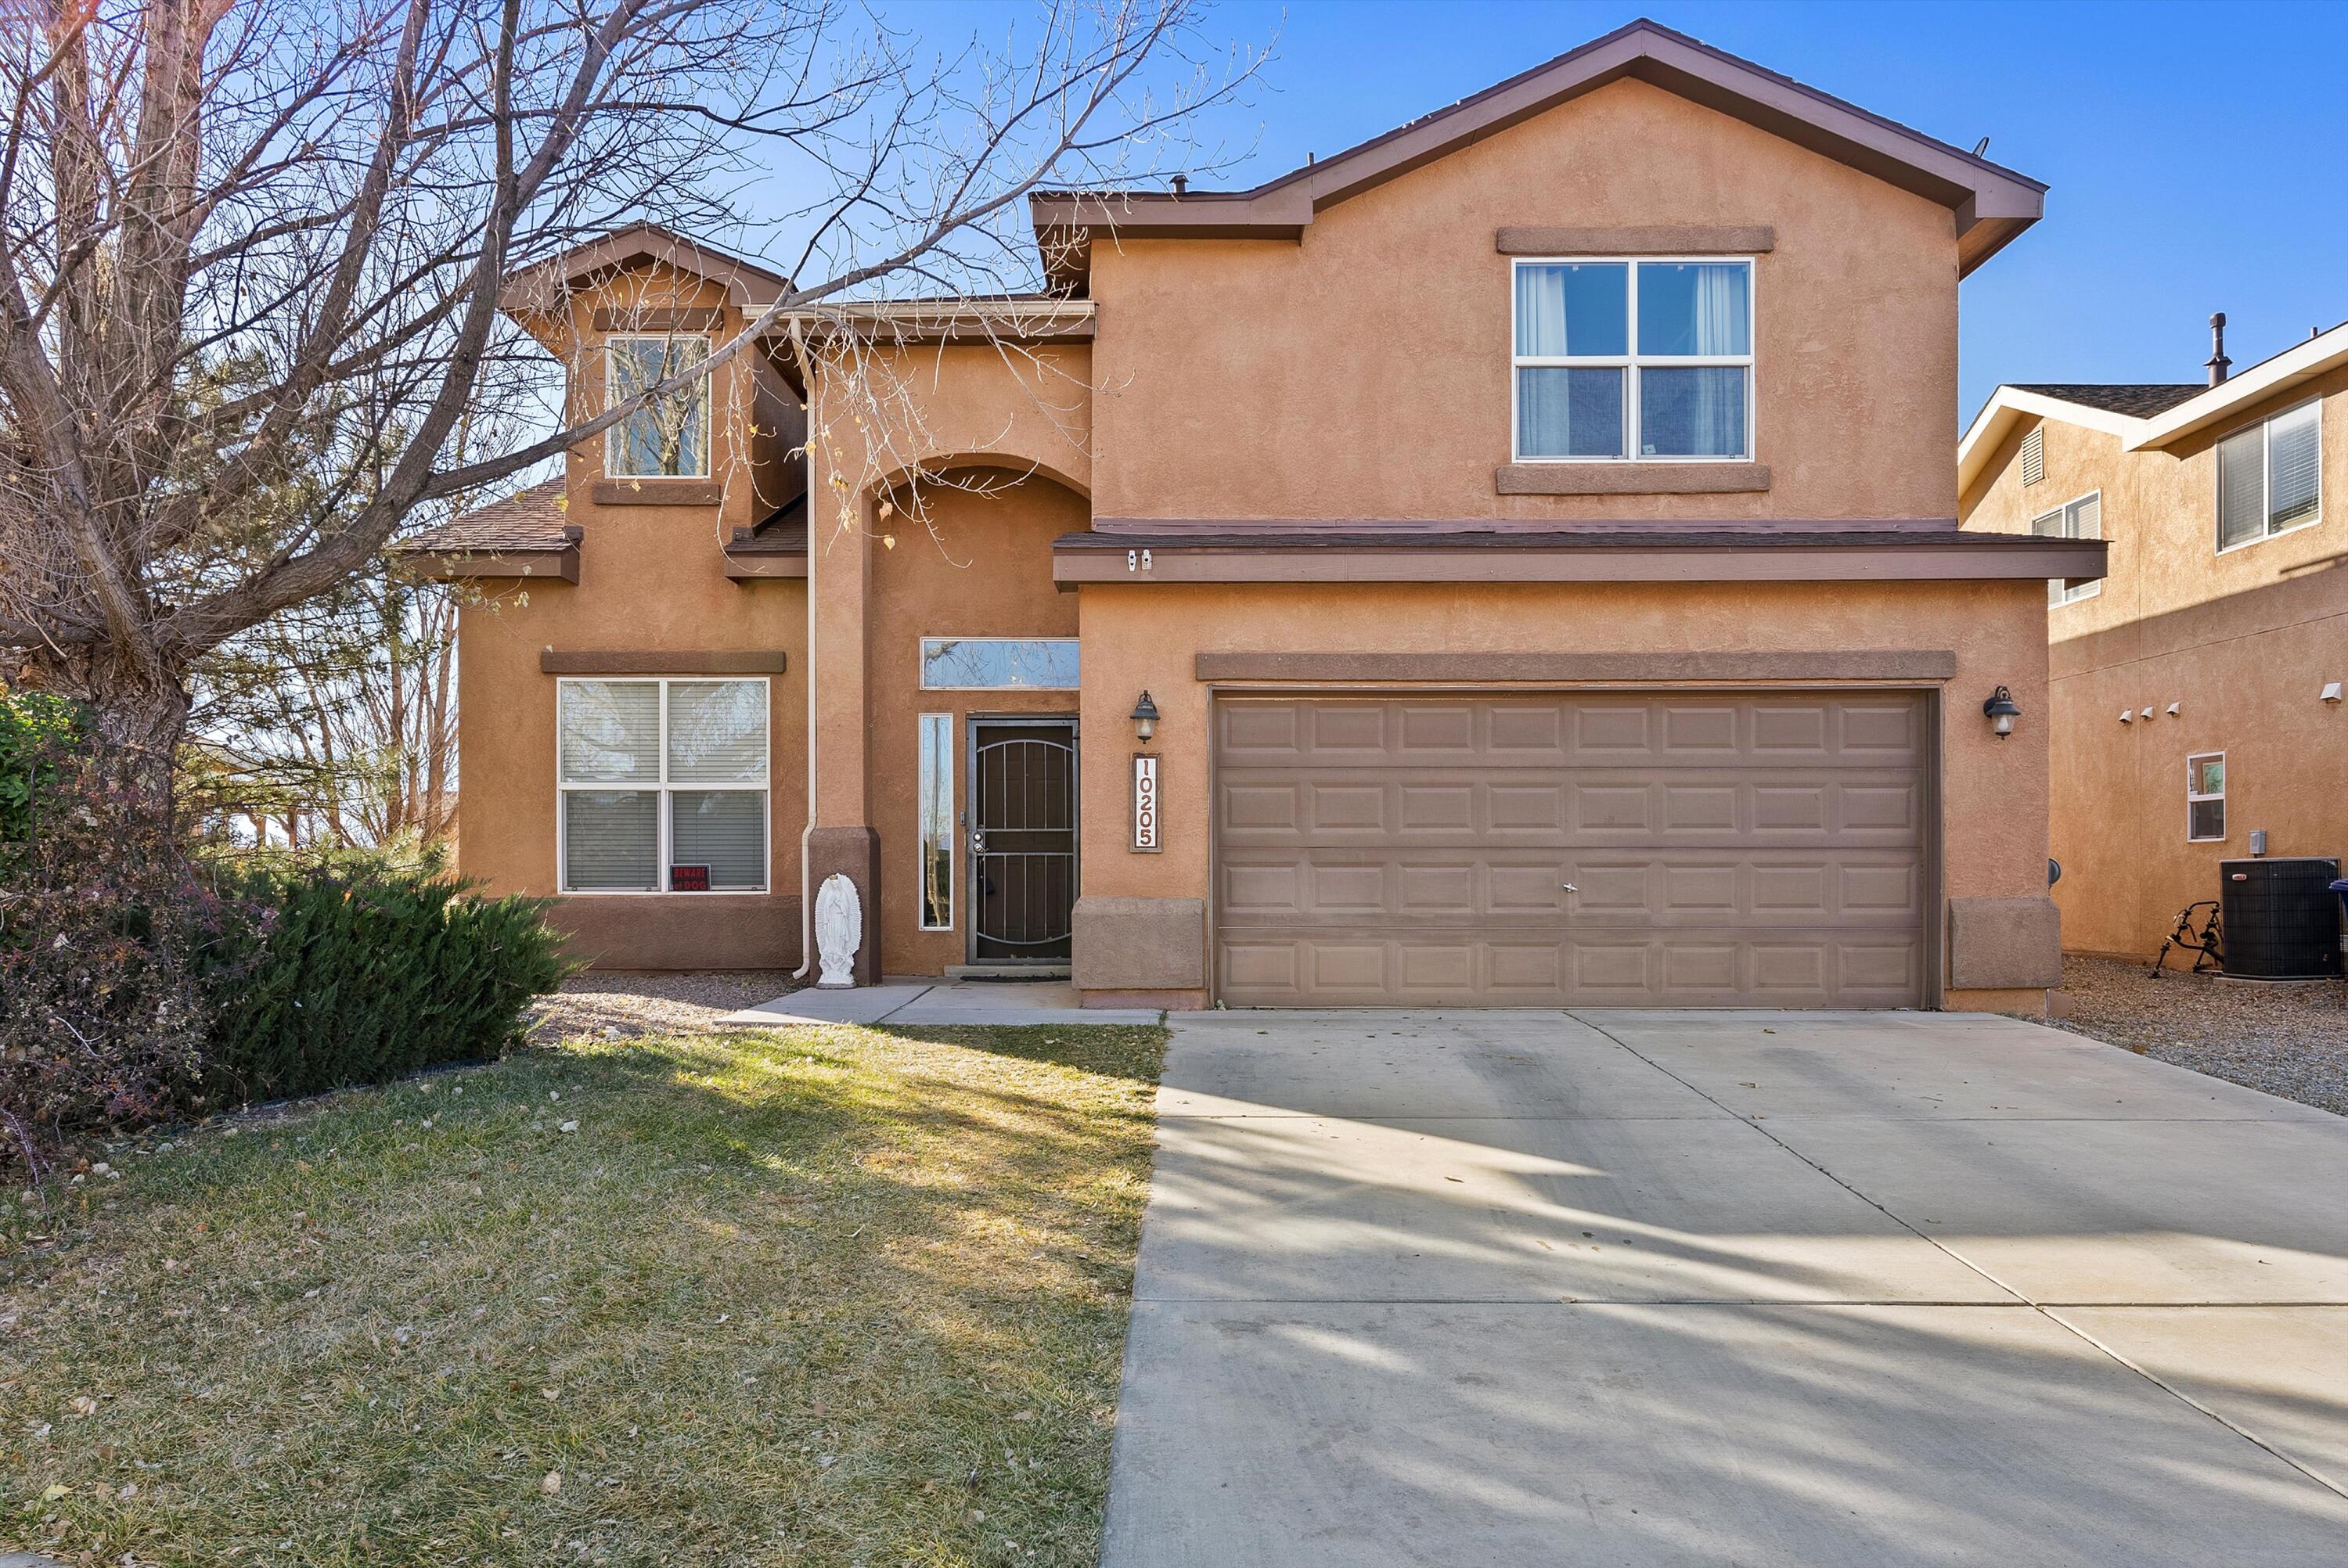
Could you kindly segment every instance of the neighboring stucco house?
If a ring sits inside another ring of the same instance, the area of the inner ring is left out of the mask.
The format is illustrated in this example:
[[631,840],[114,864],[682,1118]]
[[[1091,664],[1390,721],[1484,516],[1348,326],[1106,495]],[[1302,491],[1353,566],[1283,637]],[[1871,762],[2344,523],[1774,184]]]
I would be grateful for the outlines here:
[[[1652,24],[1637,23],[1405,128],[1248,191],[1039,194],[1031,204],[1047,290],[1037,297],[797,313],[697,399],[572,454],[566,477],[423,540],[438,569],[485,584],[461,627],[465,868],[501,890],[554,894],[581,948],[608,967],[791,965],[801,957],[803,896],[840,872],[863,896],[859,976],[1064,964],[1094,1005],[1763,1005],[2044,1009],[2059,940],[2047,894],[2046,579],[2099,577],[2100,542],[1961,533],[1946,437],[1956,402],[1958,282],[2040,216],[2040,184]],[[775,275],[677,236],[634,229],[516,284],[510,306],[572,364],[581,406],[701,351],[778,298]],[[2010,739],[1983,712],[2002,688],[2022,710]]]
[[2110,544],[2109,575],[2101,581],[2050,581],[2054,852],[2065,872],[2055,890],[2066,948],[2083,952],[2143,956],[2156,950],[2186,905],[2219,897],[2219,860],[2250,856],[2255,831],[2271,856],[2348,854],[2348,721],[2341,697],[2348,671],[2348,546],[2338,513],[2348,490],[2348,325],[2341,325],[2230,376],[2221,343],[2199,383],[2001,386],[1960,444],[1961,514],[1967,529],[2102,538]]

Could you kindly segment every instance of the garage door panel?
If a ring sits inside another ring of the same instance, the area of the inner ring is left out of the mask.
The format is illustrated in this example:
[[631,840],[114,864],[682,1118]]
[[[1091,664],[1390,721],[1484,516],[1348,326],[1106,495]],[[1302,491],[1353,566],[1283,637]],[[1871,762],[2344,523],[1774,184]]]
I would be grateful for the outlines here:
[[1921,1000],[1925,976],[1925,706],[1916,698],[1874,693],[1515,695],[1223,701],[1218,704],[1218,979],[1234,1004],[1892,1006]]

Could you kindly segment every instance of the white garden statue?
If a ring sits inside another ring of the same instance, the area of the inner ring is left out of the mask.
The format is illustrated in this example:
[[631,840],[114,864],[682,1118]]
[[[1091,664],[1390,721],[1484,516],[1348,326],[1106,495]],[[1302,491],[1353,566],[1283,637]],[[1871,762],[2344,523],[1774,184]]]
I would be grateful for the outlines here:
[[819,988],[850,988],[855,986],[854,961],[863,936],[860,900],[855,884],[845,874],[834,873],[824,880],[816,897],[814,926],[819,962]]

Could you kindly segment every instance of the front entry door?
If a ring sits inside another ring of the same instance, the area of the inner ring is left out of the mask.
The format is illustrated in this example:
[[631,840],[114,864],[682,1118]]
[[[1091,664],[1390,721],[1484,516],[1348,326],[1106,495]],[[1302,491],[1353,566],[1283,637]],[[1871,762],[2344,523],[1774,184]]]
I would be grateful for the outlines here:
[[972,817],[968,837],[973,904],[969,950],[972,962],[1065,964],[1069,960],[1077,868],[1076,722],[1071,719],[972,721]]

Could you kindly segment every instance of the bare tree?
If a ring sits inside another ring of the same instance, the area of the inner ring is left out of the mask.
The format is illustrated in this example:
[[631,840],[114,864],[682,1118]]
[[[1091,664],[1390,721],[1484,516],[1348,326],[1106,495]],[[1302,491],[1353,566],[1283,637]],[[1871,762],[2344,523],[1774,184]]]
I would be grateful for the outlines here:
[[[932,57],[863,14],[824,0],[21,0],[0,11],[0,89],[9,118],[0,153],[0,679],[85,698],[160,801],[189,717],[191,672],[212,650],[367,571],[407,518],[543,464],[736,355],[791,313],[908,280],[928,288],[998,292],[1035,274],[1019,227],[1021,198],[1044,184],[1113,189],[1170,158],[1195,169],[1184,127],[1249,77],[1256,61],[1204,48],[1195,0],[1048,0],[1006,44]],[[595,234],[642,219],[768,251],[765,232],[792,232],[778,299],[707,359],[586,415],[548,384],[561,372],[499,308],[505,281]],[[490,442],[483,427],[537,416],[538,439]],[[745,213],[759,202],[786,208],[757,231]]]
[[455,675],[458,588],[407,582],[391,570],[370,569],[325,595],[280,612],[209,653],[193,672],[191,739],[202,756],[182,761],[180,791],[197,817],[248,816],[314,825],[318,840],[339,848],[403,845],[419,851],[450,838],[457,809]]

